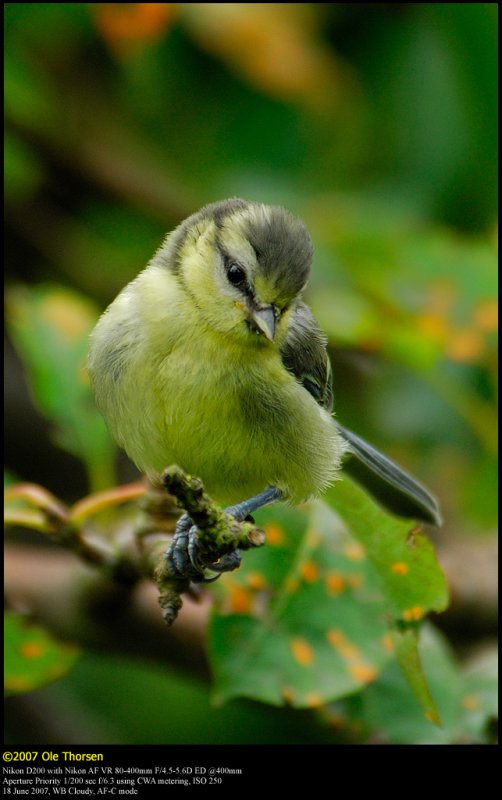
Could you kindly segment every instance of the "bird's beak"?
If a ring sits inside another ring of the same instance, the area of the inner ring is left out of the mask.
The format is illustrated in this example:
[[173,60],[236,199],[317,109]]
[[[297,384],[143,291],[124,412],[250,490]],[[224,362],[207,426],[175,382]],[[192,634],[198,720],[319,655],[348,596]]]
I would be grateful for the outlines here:
[[253,309],[250,315],[249,322],[252,329],[266,337],[269,341],[273,341],[275,333],[275,316],[273,307],[269,305],[261,308]]

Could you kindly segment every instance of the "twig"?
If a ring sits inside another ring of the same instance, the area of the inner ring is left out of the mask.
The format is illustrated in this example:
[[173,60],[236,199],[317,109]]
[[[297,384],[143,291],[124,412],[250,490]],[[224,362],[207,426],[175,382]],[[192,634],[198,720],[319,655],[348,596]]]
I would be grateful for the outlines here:
[[[49,536],[52,540],[76,553],[85,561],[101,568],[113,582],[130,589],[143,577],[152,578],[159,590],[159,601],[166,624],[172,625],[182,605],[181,595],[186,592],[195,597],[195,592],[189,580],[171,575],[167,567],[165,554],[169,547],[179,513],[172,502],[185,509],[198,527],[201,547],[208,564],[214,564],[224,555],[238,548],[245,550],[262,545],[266,535],[249,522],[239,522],[216,505],[206,493],[200,479],[186,475],[178,466],[171,466],[163,474],[163,483],[170,495],[162,487],[137,483],[116,488],[84,498],[70,508],[65,506],[42,487],[31,484],[22,484],[10,488],[5,495],[8,503],[23,501],[36,509],[25,509],[10,505],[6,510],[6,524],[33,528]],[[130,501],[138,501],[142,515],[134,520],[115,519],[103,530],[93,520],[99,513]]]
[[170,466],[163,474],[162,479],[166,488],[176,499],[179,505],[187,511],[199,530],[200,543],[207,549],[208,553],[216,559],[234,549],[239,548],[244,550],[263,545],[265,541],[265,534],[252,523],[248,522],[239,522],[222,509],[207,495],[199,478],[186,475],[178,466]]
[[[239,522],[233,517],[225,513],[207,494],[199,478],[187,475],[177,466],[173,465],[166,469],[162,476],[162,481],[168,492],[175,498],[177,505],[187,511],[199,531],[199,540],[209,563],[213,563],[229,552],[237,548],[245,550],[265,543],[265,533],[249,522]],[[159,588],[160,595],[159,600],[166,623],[170,625],[174,622],[182,605],[181,594],[190,590],[190,582],[186,579],[180,579],[173,576],[168,572],[164,552],[153,572],[154,579]]]

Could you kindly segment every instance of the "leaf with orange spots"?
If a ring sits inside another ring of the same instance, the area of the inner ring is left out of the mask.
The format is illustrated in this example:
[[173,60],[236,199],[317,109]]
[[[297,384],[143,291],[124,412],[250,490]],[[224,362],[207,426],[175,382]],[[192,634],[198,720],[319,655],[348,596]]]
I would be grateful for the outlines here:
[[74,645],[57,641],[44,629],[27,621],[21,614],[6,613],[4,619],[4,686],[6,694],[17,694],[35,690],[64,676],[73,666],[79,656],[79,649]]
[[[326,721],[341,719],[347,728],[355,719],[362,725],[367,738],[376,736],[383,742],[395,744],[444,744],[493,743],[494,723],[497,717],[498,699],[498,676],[496,647],[478,657],[466,667],[459,664],[441,633],[427,623],[421,632],[420,643],[420,668],[426,674],[428,687],[415,685],[415,693],[410,692],[410,688],[397,661],[391,661],[374,682],[361,692],[327,707],[324,711]],[[401,660],[416,662],[417,654],[412,631],[407,631],[403,640],[397,642]],[[442,726],[432,724],[430,719],[438,713]],[[416,677],[418,667],[414,664],[412,672]]]
[[385,606],[370,564],[361,546],[337,524],[337,518],[323,504],[313,504],[309,509],[297,510],[279,506],[256,513],[257,520],[271,538],[266,547],[247,553],[240,570],[222,577],[216,586],[217,608],[210,625],[210,654],[215,681],[215,698],[219,703],[237,696],[246,696],[276,705],[286,704],[304,708],[317,706],[371,684],[394,654],[380,643],[385,635],[389,635]]
[[81,459],[87,467],[93,490],[100,490],[114,483],[113,461],[115,450],[102,418],[95,405],[85,364],[87,354],[89,335],[98,317],[98,311],[90,301],[67,289],[60,287],[41,286],[34,288],[16,287],[7,294],[7,323],[11,338],[23,361],[32,394],[42,413],[54,424],[54,438],[59,446]]
[[[340,517],[340,521],[362,546],[379,580],[386,601],[399,624],[415,625],[431,611],[441,611],[446,607],[448,598],[446,583],[437,561],[433,546],[422,531],[413,524],[390,516],[353,483],[346,479],[338,482],[326,493],[326,498],[331,507]],[[439,721],[420,662],[416,632],[411,630],[400,635],[397,657],[411,689],[432,721]]]
[[[235,696],[246,696],[275,704],[282,704],[287,690],[288,704],[306,708],[313,694],[324,703],[376,683],[383,668],[397,658],[388,623],[393,614],[397,624],[415,629],[427,613],[444,608],[447,597],[445,583],[430,542],[412,523],[390,517],[351,482],[338,481],[327,494],[329,506],[320,501],[300,510],[278,506],[258,512],[257,519],[273,540],[266,547],[247,553],[240,570],[221,578],[216,587],[217,605],[210,629],[210,652],[215,680],[215,698],[220,702]],[[404,660],[406,678],[423,703],[428,690],[415,648],[415,660]],[[425,709],[433,716],[432,700]]]
[[367,494],[354,483],[344,478],[329,489],[325,496],[327,503],[339,517],[340,521],[363,548],[380,581],[383,593],[393,613],[397,619],[409,622],[417,621],[432,611],[438,612],[444,610],[448,601],[447,587],[432,544],[421,529],[416,527],[412,521],[404,521],[390,515],[379,507]]

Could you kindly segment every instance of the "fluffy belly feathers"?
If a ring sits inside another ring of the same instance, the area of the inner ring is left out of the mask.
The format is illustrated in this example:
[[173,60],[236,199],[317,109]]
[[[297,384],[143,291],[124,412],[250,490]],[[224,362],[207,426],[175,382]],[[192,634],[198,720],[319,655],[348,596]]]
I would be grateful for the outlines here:
[[282,489],[291,500],[299,502],[318,494],[335,478],[343,446],[332,419],[284,367],[278,357],[258,353],[259,363],[247,357],[244,368],[238,360],[199,358],[187,364],[186,354],[175,350],[152,370],[149,385],[138,387],[131,370],[116,385],[117,399],[113,402],[123,410],[115,434],[137,466],[152,477],[173,463],[202,479],[209,493],[222,502],[236,502],[253,495],[272,485]]

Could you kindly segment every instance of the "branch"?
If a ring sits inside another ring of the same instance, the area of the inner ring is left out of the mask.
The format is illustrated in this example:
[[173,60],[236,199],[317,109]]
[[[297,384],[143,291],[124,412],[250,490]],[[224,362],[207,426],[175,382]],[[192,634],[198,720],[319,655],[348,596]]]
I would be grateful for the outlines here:
[[263,545],[265,541],[265,534],[252,523],[248,522],[239,522],[233,517],[224,511],[207,495],[199,478],[186,475],[178,466],[172,466],[165,470],[162,477],[163,482],[169,493],[175,497],[178,505],[186,510],[199,529],[199,537],[201,544],[205,546],[210,553],[220,557],[232,550],[238,548],[245,550]]
[[[174,622],[182,605],[181,595],[186,592],[195,598],[201,591],[187,579],[174,577],[168,571],[165,555],[171,543],[179,513],[173,503],[173,497],[177,506],[185,509],[198,527],[201,545],[208,558],[208,564],[214,564],[224,555],[237,548],[244,550],[262,545],[266,539],[264,533],[249,522],[239,522],[216,505],[206,493],[199,478],[187,476],[178,466],[171,466],[164,473],[163,482],[170,494],[162,487],[138,483],[115,488],[84,498],[68,509],[42,487],[31,484],[22,484],[10,488],[6,493],[6,523],[35,529],[76,554],[85,561],[101,569],[101,578],[130,592],[141,578],[151,578],[157,586],[160,594],[159,601],[165,621],[169,626]],[[136,500],[138,512],[135,519],[108,516],[105,526],[95,520],[101,512],[115,510],[117,506]],[[37,510],[18,508],[16,504],[21,501]]]
[[[224,555],[238,548],[245,550],[263,545],[265,541],[265,533],[249,522],[239,522],[233,517],[227,514],[207,495],[199,478],[187,475],[177,466],[173,465],[165,470],[162,476],[162,482],[179,507],[184,508],[199,530],[199,541],[207,556],[208,563],[214,563]],[[190,590],[190,582],[186,579],[174,578],[167,570],[165,558],[161,558],[153,572],[154,579],[159,587],[160,595],[159,601],[167,624],[172,625],[182,604],[181,594]]]

